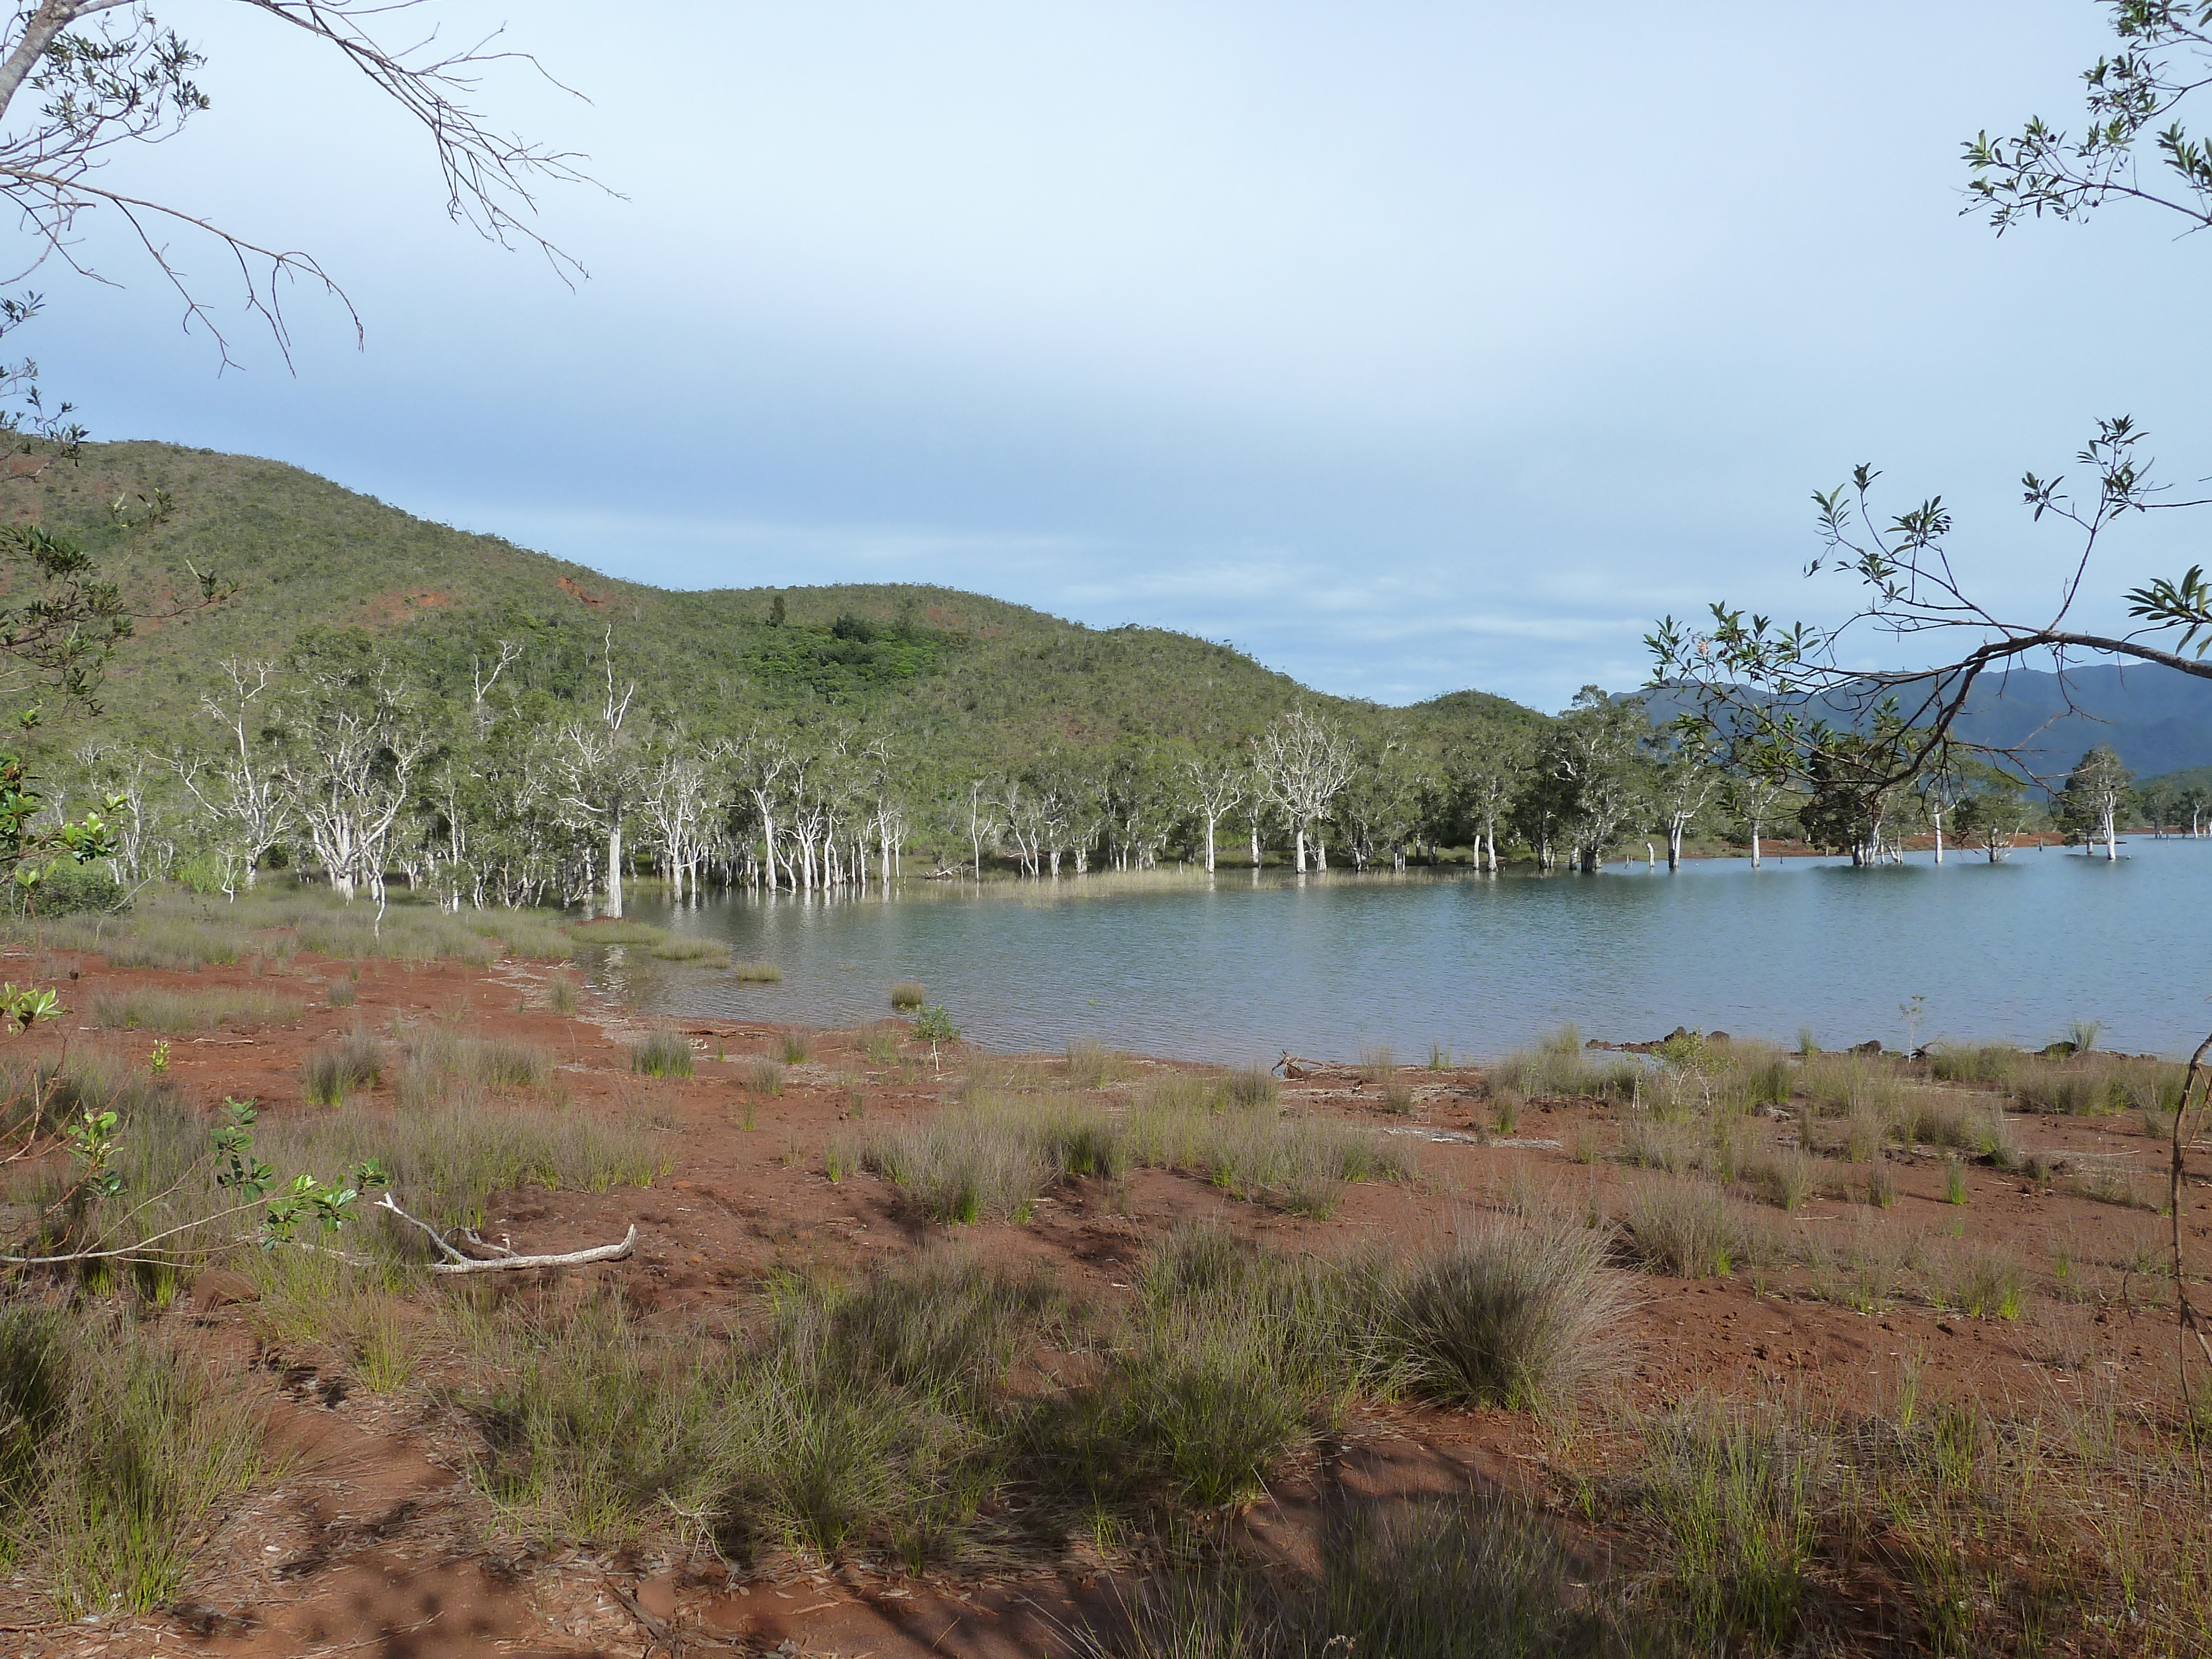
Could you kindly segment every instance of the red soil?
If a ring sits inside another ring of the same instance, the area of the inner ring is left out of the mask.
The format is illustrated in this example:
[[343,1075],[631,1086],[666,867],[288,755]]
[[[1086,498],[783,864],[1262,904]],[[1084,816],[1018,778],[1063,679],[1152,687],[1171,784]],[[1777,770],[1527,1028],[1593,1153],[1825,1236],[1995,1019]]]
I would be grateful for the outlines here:
[[[374,1653],[392,1656],[638,1654],[665,1620],[708,1650],[724,1641],[854,1656],[1008,1655],[1066,1650],[1065,1630],[1113,1602],[1115,1581],[1079,1561],[928,1581],[793,1566],[732,1584],[721,1571],[532,1553],[499,1540],[460,1469],[470,1448],[449,1413],[352,1389],[327,1356],[284,1352],[257,1335],[247,1306],[180,1309],[214,1355],[268,1401],[283,1460],[204,1546],[187,1602],[169,1614],[50,1629],[28,1589],[0,1589],[0,1620],[23,1655]],[[623,1044],[642,1030],[633,1015],[590,996],[573,1019],[542,1011],[547,966],[362,963],[356,1009],[322,1006],[320,982],[343,971],[303,955],[262,981],[242,967],[185,974],[110,972],[94,957],[52,964],[72,1010],[102,986],[253,986],[301,994],[310,1011],[292,1028],[173,1037],[172,1072],[193,1098],[257,1097],[266,1118],[314,1109],[298,1104],[302,1055],[361,1021],[462,1011],[465,1030],[544,1043],[561,1058],[560,1084],[586,1110],[673,1120],[674,1170],[649,1190],[510,1194],[486,1231],[525,1252],[568,1250],[640,1231],[635,1257],[568,1276],[615,1280],[649,1317],[730,1309],[775,1267],[858,1269],[945,1234],[901,1210],[878,1179],[826,1180],[819,1152],[846,1126],[836,1073],[871,1073],[870,1121],[926,1115],[951,1097],[951,1073],[901,1086],[863,1060],[855,1033],[822,1032],[778,1099],[744,1095],[733,1062],[781,1045],[780,1027],[702,1025],[697,1078],[665,1083],[632,1076]],[[1907,1357],[1921,1357],[1923,1390],[2027,1403],[2110,1383],[2146,1389],[2172,1354],[2172,1327],[2130,1263],[2159,1247],[2166,1224],[2153,1215],[1972,1166],[1966,1208],[1942,1202],[1943,1160],[1926,1152],[1890,1158],[1899,1197],[1886,1215],[1823,1197],[1775,1224],[1847,1244],[1855,1229],[2011,1252],[2030,1271],[2032,1318],[1973,1320],[1904,1304],[1872,1317],[1802,1295],[1802,1272],[1696,1283],[1639,1277],[1618,1404],[1634,1411],[1705,1394],[1744,1396],[1802,1389],[1870,1404],[1893,1389]],[[1530,1103],[1512,1137],[1481,1145],[1488,1104],[1475,1072],[1418,1073],[1415,1115],[1393,1118],[1350,1072],[1326,1072],[1285,1086],[1285,1103],[1421,1139],[1421,1184],[1353,1186],[1331,1220],[1303,1220],[1233,1200],[1195,1177],[1138,1170],[1118,1189],[1087,1180],[1060,1188],[1028,1224],[963,1230],[986,1253],[1050,1261],[1079,1297],[1118,1298],[1146,1243],[1182,1218],[1206,1215],[1283,1249],[1338,1250],[1359,1241],[1427,1241],[1472,1216],[1531,1200],[1617,1213],[1632,1172],[1605,1158],[1577,1165],[1564,1150],[1586,1118],[1611,1145],[1607,1115],[1568,1103]],[[1517,1413],[1399,1407],[1356,1412],[1342,1437],[1295,1469],[1246,1521],[1255,1544],[1295,1559],[1310,1549],[1319,1504],[1333,1492],[1400,1494],[1489,1486],[1539,1496],[1549,1488],[1545,1435]],[[2162,1165],[2158,1146],[2117,1121],[2016,1118],[2024,1148],[2103,1154],[2149,1177]],[[46,1042],[111,1044],[143,1063],[154,1036],[100,1033],[72,1016]],[[2090,1299],[2062,1297],[2049,1269],[2063,1245]]]

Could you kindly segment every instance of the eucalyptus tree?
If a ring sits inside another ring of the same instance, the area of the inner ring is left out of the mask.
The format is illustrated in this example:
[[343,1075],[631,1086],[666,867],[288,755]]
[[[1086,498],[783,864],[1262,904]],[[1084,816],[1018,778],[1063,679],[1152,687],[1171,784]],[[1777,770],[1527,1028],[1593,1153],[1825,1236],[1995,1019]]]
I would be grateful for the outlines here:
[[1721,798],[1724,808],[1747,832],[1752,867],[1761,867],[1761,834],[1767,824],[1777,821],[1785,810],[1794,810],[1796,797],[1774,779],[1755,771],[1746,771],[1728,778]]
[[641,769],[637,809],[674,896],[680,901],[689,882],[696,896],[698,872],[704,860],[707,830],[723,805],[717,786],[719,757],[713,746],[698,743],[679,723],[657,730],[648,740]]
[[728,750],[731,766],[744,801],[750,805],[751,819],[762,847],[761,880],[769,891],[778,890],[777,841],[785,795],[799,763],[785,735],[757,726]]
[[1493,874],[1499,869],[1497,831],[1510,819],[1517,799],[1529,783],[1534,748],[1527,733],[1516,728],[1494,730],[1472,748],[1454,757],[1450,769],[1457,811],[1470,829],[1474,860]]
[[1580,690],[1570,708],[1547,731],[1537,769],[1544,785],[1547,843],[1552,832],[1563,836],[1571,850],[1572,860],[1584,873],[1595,872],[1636,810],[1648,783],[1644,744],[1650,726],[1641,699],[1613,697],[1594,684]]
[[[1308,839],[1325,818],[1352,776],[1354,763],[1352,748],[1336,726],[1297,707],[1278,717],[1254,743],[1255,769],[1272,803],[1282,811],[1294,837],[1294,868],[1302,874],[1306,871]],[[1327,869],[1325,842],[1317,848],[1317,869]]]
[[1208,875],[1216,872],[1216,827],[1244,804],[1253,782],[1249,771],[1230,755],[1188,756],[1182,763],[1186,794],[1194,821],[1203,824],[1203,866]]
[[2073,769],[2054,801],[2054,815],[2062,828],[2091,851],[2098,841],[2103,842],[2107,860],[2117,860],[2117,829],[2119,817],[2133,800],[2133,775],[2108,744],[2099,744],[2085,753]]
[[559,806],[576,827],[596,834],[604,848],[604,910],[610,918],[623,915],[624,832],[640,789],[640,744],[629,718],[637,688],[634,679],[617,684],[611,627],[606,631],[601,660],[603,689],[597,711],[569,719],[561,728],[556,744],[562,776]]
[[286,712],[284,744],[275,775],[317,862],[335,891],[349,903],[364,883],[381,907],[392,832],[413,799],[417,769],[434,746],[434,734],[422,717],[413,688],[364,639],[336,639],[304,653],[295,660],[299,688]]
[[1686,832],[1720,793],[1728,780],[1708,734],[1693,721],[1686,728],[1656,734],[1645,740],[1651,757],[1650,787],[1656,820],[1666,836],[1669,872],[1679,871]]
[[1995,768],[1984,768],[1970,778],[1953,810],[1953,826],[1966,844],[1978,846],[1992,865],[2006,857],[2027,822],[2027,807],[2018,781]]
[[276,757],[270,744],[270,731],[279,718],[272,695],[279,672],[274,661],[227,659],[217,665],[226,687],[202,696],[198,710],[218,732],[218,751],[210,757],[193,750],[176,750],[169,763],[202,811],[223,858],[240,864],[243,884],[252,887],[258,862],[291,833],[297,821],[295,805],[277,775]]
[[1356,870],[1363,872],[1382,856],[1389,856],[1395,871],[1404,869],[1406,845],[1419,827],[1423,775],[1403,743],[1387,738],[1364,741],[1356,748],[1352,774],[1333,813],[1343,830],[1346,846]]

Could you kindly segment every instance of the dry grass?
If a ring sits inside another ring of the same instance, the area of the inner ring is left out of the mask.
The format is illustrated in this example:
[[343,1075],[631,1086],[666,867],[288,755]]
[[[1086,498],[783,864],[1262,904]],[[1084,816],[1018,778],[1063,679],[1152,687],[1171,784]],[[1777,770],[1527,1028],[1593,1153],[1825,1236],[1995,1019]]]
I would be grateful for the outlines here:
[[163,988],[96,990],[91,1000],[91,1012],[96,1024],[111,1029],[182,1032],[218,1028],[246,1029],[296,1023],[304,1014],[304,1004],[296,997],[251,989],[173,990]]
[[1729,1276],[1736,1267],[1774,1254],[1764,1224],[1713,1183],[1700,1179],[1662,1179],[1646,1182],[1632,1191],[1626,1207],[1626,1224],[1634,1256],[1651,1269],[1688,1279]]

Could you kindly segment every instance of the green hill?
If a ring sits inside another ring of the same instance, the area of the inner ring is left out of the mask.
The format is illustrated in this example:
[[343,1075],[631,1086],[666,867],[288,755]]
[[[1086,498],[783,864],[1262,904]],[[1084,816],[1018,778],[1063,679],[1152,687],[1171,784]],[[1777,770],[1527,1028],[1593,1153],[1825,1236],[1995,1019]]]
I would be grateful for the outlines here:
[[[313,629],[364,630],[426,688],[465,701],[474,664],[495,660],[501,640],[526,647],[510,677],[562,698],[592,696],[603,638],[611,629],[619,674],[637,679],[643,704],[705,732],[743,729],[761,718],[849,720],[942,766],[997,767],[1056,746],[1078,754],[1139,737],[1231,743],[1297,702],[1328,711],[1364,733],[1430,743],[1544,718],[1503,699],[1466,691],[1401,711],[1318,695],[1229,647],[1170,631],[1133,627],[1101,631],[975,594],[921,585],[874,585],[674,592],[626,582],[490,538],[439,526],[285,464],[147,441],[88,446],[81,463],[24,485],[43,497],[22,507],[91,550],[145,609],[195,590],[192,569],[214,570],[239,588],[227,605],[184,623],[148,624],[115,661],[105,693],[107,727],[120,735],[167,737],[184,726],[225,657],[277,658]],[[151,500],[167,503],[146,523]]]

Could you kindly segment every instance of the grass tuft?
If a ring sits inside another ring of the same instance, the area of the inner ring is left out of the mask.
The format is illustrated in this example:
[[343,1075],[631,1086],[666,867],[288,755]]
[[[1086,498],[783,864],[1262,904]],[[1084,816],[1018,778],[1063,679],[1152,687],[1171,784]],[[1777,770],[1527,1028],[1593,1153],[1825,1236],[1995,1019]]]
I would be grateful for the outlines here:
[[1400,1321],[1411,1354],[1416,1386],[1432,1396],[1457,1403],[1540,1411],[1566,1404],[1586,1380],[1618,1367],[1623,1351],[1618,1329],[1626,1301],[1603,1267],[1607,1240],[1598,1230],[1567,1225],[1540,1226],[1501,1222],[1462,1230],[1450,1244],[1415,1267],[1401,1294]]
[[688,1039],[679,1033],[667,1030],[656,1030],[629,1044],[630,1062],[633,1072],[654,1078],[690,1078],[695,1073],[695,1057]]

